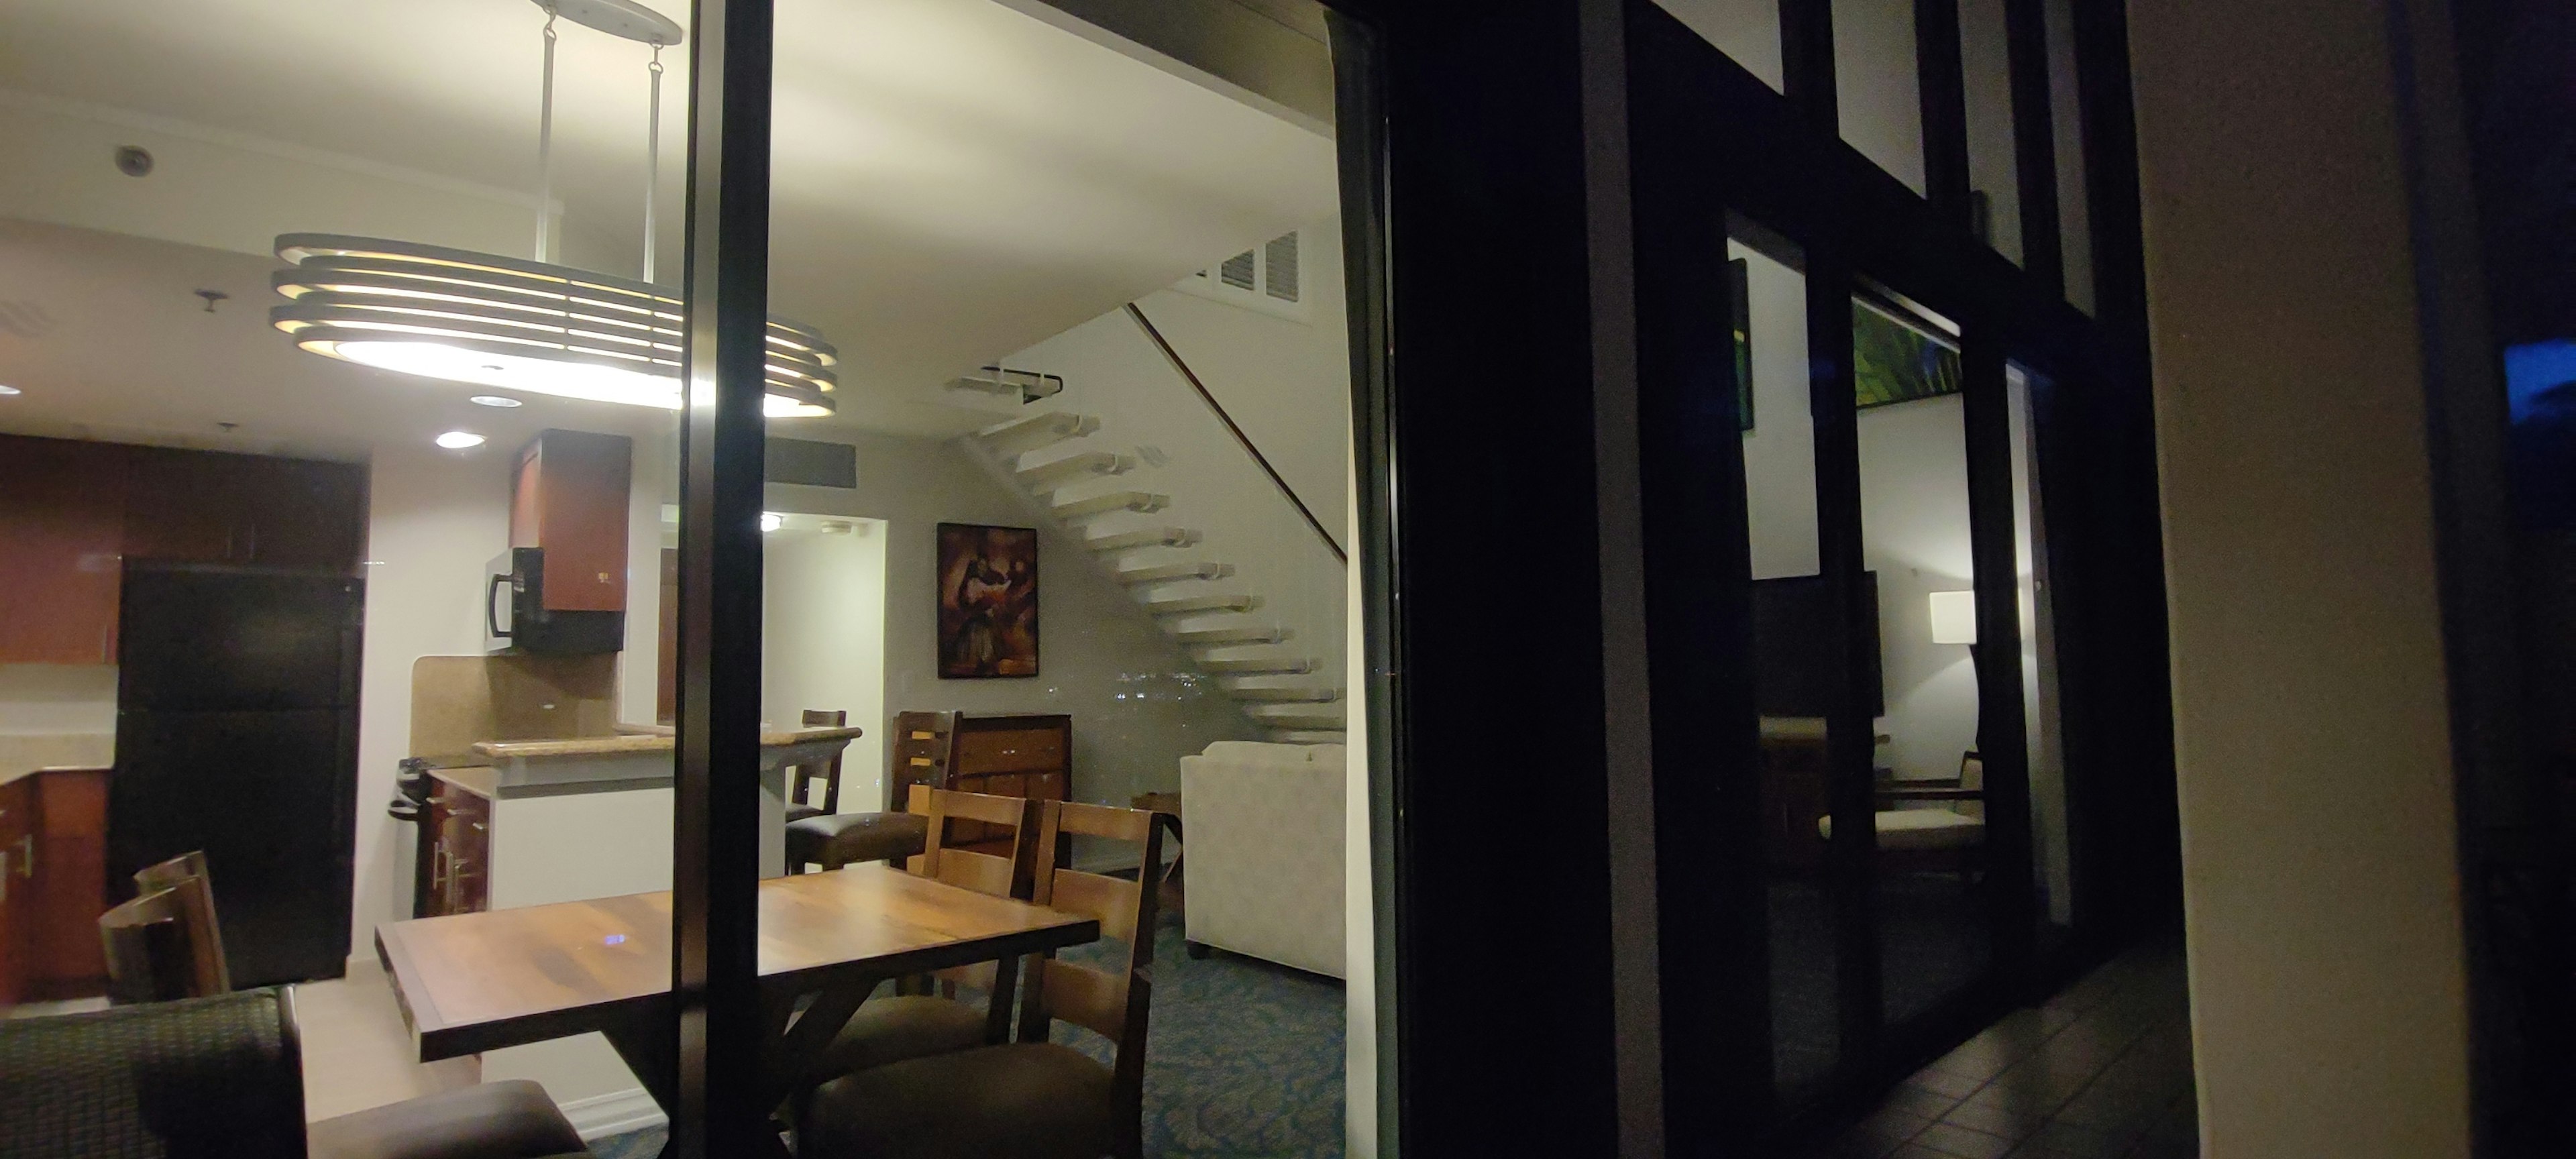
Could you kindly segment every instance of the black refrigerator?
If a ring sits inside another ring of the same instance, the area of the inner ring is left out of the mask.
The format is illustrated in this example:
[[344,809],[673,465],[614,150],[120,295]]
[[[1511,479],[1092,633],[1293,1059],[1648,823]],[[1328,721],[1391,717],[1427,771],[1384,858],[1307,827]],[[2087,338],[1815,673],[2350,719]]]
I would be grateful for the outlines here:
[[115,761],[110,785],[108,851],[111,897],[131,896],[134,870],[192,850],[205,851],[232,980],[242,988],[343,975],[350,941],[363,581],[346,576],[219,566],[129,562],[123,575]]

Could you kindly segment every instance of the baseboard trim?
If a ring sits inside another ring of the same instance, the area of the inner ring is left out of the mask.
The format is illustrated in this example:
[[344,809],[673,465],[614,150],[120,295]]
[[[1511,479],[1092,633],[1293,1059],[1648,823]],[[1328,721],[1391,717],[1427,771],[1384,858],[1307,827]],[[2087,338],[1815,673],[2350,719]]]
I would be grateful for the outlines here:
[[602,1138],[666,1124],[668,1119],[660,1107],[642,1087],[559,1103],[559,1108],[586,1144]]

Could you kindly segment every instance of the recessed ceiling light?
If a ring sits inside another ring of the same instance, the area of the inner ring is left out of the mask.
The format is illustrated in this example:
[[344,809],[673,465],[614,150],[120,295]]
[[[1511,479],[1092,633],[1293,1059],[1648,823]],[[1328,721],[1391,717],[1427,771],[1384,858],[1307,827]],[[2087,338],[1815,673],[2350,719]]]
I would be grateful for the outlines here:
[[0,385],[0,397],[15,396],[22,394],[21,390],[12,386]]
[[764,512],[761,516],[759,522],[760,530],[764,532],[777,532],[783,525],[783,517],[777,513]]
[[439,447],[456,450],[468,449],[481,445],[487,441],[485,436],[465,431],[450,431],[438,435],[434,441]]
[[470,396],[468,402],[481,406],[497,408],[516,408],[523,405],[522,400],[505,396],[485,395]]

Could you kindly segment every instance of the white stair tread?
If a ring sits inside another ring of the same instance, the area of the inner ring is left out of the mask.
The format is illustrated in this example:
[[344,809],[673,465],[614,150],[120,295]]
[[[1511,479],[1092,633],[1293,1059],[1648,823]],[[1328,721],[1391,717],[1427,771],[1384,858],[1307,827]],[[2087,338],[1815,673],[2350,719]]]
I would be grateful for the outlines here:
[[1052,506],[1052,512],[1059,520],[1074,520],[1121,510],[1143,512],[1155,511],[1169,505],[1171,497],[1148,492],[1128,490],[1110,492],[1084,499]]
[[1215,675],[1297,675],[1314,672],[1318,665],[1314,659],[1302,657],[1231,657],[1227,658],[1200,660],[1199,665],[1203,670]]
[[1274,743],[1293,744],[1347,744],[1347,730],[1337,729],[1290,729],[1286,730],[1272,730],[1270,738]]
[[1025,487],[1033,491],[1047,491],[1079,479],[1119,474],[1133,468],[1134,460],[1130,457],[1106,451],[1087,451],[1035,465],[1019,467],[1014,473],[1016,479]]
[[1182,644],[1197,646],[1246,643],[1275,643],[1285,640],[1289,634],[1286,629],[1273,625],[1265,626],[1200,628],[1177,631],[1173,634]]
[[1186,580],[1211,580],[1231,576],[1233,565],[1213,562],[1190,562],[1123,569],[1115,574],[1121,584],[1136,585],[1164,583]]
[[1258,722],[1278,727],[1332,729],[1344,728],[1344,713],[1341,705],[1257,704],[1246,709]]
[[1156,615],[1184,615],[1213,612],[1245,612],[1260,607],[1260,597],[1243,593],[1219,593],[1221,594],[1150,599],[1143,602],[1148,611]]
[[1027,416],[986,427],[975,432],[975,437],[995,454],[1007,456],[1019,454],[1066,439],[1084,436],[1098,429],[1101,422],[1095,417],[1060,411]]
[[1091,536],[1083,540],[1084,546],[1095,552],[1114,552],[1161,546],[1181,547],[1196,543],[1198,536],[1194,530],[1178,527],[1166,527]]
[[1249,702],[1318,704],[1336,702],[1342,697],[1339,689],[1327,687],[1238,687],[1227,689],[1229,695],[1236,699]]

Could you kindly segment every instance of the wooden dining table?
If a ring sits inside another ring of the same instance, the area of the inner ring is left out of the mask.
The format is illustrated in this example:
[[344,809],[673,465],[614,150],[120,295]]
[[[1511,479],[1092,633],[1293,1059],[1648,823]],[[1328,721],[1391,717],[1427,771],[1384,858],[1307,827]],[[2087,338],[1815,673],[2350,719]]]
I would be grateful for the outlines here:
[[[387,923],[377,929],[376,944],[423,1063],[595,1031],[603,1034],[667,1112],[675,1100],[670,893],[658,892]],[[758,966],[770,1043],[765,1080],[781,1100],[809,1078],[808,1067],[880,982],[955,966],[994,962],[999,992],[1009,993],[1019,957],[1097,940],[1098,921],[946,884],[874,863],[760,881]],[[1007,1003],[995,1004],[991,1037],[1002,1038]]]

